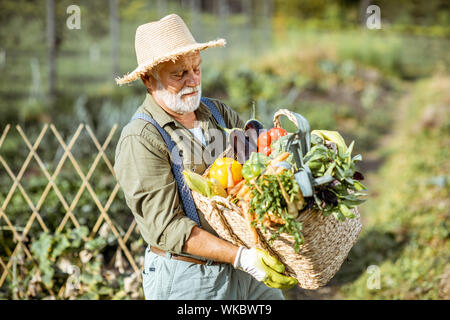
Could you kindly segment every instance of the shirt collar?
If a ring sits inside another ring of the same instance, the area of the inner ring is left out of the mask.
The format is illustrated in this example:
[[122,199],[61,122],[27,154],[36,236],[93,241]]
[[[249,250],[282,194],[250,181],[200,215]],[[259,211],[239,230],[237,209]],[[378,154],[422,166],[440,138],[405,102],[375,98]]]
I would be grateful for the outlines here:
[[[142,105],[144,111],[151,115],[160,126],[163,127],[169,123],[173,123],[179,127],[184,127],[180,123],[167,113],[158,105],[153,96],[148,92],[144,101]],[[208,122],[212,115],[208,107],[200,101],[200,104],[196,111],[197,120],[200,122],[204,121]]]

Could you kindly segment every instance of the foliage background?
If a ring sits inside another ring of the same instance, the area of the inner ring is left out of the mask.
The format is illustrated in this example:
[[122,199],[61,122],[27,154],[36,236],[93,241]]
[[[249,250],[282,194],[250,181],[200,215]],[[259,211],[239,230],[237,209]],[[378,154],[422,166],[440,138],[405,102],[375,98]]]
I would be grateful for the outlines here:
[[[447,1],[359,1],[227,0],[207,1],[185,0],[75,1],[61,0],[55,2],[56,60],[56,85],[54,97],[49,96],[49,68],[46,13],[47,1],[16,0],[0,2],[0,71],[0,133],[8,123],[21,126],[33,143],[45,123],[53,122],[65,140],[69,141],[80,123],[88,124],[102,144],[115,123],[119,128],[105,153],[112,162],[120,130],[143,100],[144,88],[140,83],[118,87],[113,82],[114,75],[126,73],[135,68],[134,37],[136,26],[174,12],[182,16],[199,42],[222,37],[228,39],[226,48],[206,50],[203,54],[203,90],[205,95],[222,99],[244,118],[249,118],[252,103],[256,104],[258,117],[267,127],[271,126],[273,112],[279,108],[287,108],[307,116],[312,128],[338,130],[348,142],[356,139],[355,152],[364,155],[360,170],[364,172],[371,197],[360,209],[363,220],[363,232],[340,271],[326,287],[313,291],[296,288],[284,292],[288,299],[448,299],[450,287],[449,251],[449,169],[448,165],[450,89],[450,11]],[[49,229],[46,234],[36,221],[24,241],[36,259],[32,262],[19,250],[12,264],[13,269],[0,288],[0,298],[11,299],[50,298],[129,299],[143,298],[139,276],[134,273],[107,224],[103,224],[92,240],[86,241],[100,213],[88,191],[83,193],[74,211],[82,227],[77,229],[70,220],[61,232],[55,232],[66,211],[52,189],[39,212]],[[16,175],[19,171],[29,151],[18,132],[12,127],[0,149],[0,153]],[[48,181],[33,158],[20,182],[35,205]],[[4,211],[18,231],[23,230],[32,211],[17,189]],[[102,203],[106,202],[116,183],[105,162],[101,160],[90,181]],[[55,182],[68,202],[72,201],[83,182],[67,160]],[[107,213],[122,236],[126,234],[133,220],[120,191]],[[54,137],[47,133],[37,151],[51,174],[64,152]],[[85,174],[93,164],[96,148],[84,130],[72,151]],[[0,218],[0,258],[7,264],[15,247],[15,240],[4,219]],[[365,25],[365,7],[376,3],[381,9],[382,29],[370,31]],[[138,265],[142,265],[144,244],[135,228],[126,242]],[[66,27],[67,7],[75,3],[81,7],[81,30],[70,30]],[[0,165],[0,205],[4,204],[13,181]],[[371,267],[376,266],[380,276],[379,289],[370,289]],[[77,267],[80,275],[77,291],[64,284],[72,282],[73,266]],[[110,21],[110,8],[117,4],[118,21]],[[118,23],[118,34],[112,34],[112,23]],[[112,40],[115,36],[120,40],[115,46]]]

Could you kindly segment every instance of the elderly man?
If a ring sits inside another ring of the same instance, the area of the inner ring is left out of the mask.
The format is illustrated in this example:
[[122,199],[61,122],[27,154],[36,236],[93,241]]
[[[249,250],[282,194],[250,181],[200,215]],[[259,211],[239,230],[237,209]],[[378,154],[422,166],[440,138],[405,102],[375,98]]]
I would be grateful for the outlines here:
[[[297,281],[280,273],[285,269],[281,263],[261,250],[238,247],[220,238],[200,212],[196,210],[180,171],[185,168],[201,174],[215,160],[208,147],[215,142],[215,158],[222,152],[225,135],[221,128],[243,127],[244,123],[237,113],[218,100],[201,98],[201,60],[200,51],[210,47],[225,46],[225,40],[221,39],[204,43],[197,43],[180,17],[172,13],[160,20],[139,26],[136,32],[135,43],[138,66],[134,71],[115,81],[119,84],[124,84],[141,78],[148,92],[144,102],[138,109],[130,122],[123,129],[117,146],[114,169],[129,206],[135,218],[141,234],[148,245],[145,255],[143,275],[143,286],[146,299],[284,299],[280,289],[292,287]],[[204,155],[198,158],[195,154]]]

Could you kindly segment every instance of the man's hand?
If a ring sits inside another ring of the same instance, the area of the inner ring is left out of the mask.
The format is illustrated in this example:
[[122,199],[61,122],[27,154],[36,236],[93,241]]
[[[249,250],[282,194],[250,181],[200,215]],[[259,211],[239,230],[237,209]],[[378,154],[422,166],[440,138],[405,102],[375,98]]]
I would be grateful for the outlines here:
[[259,281],[262,281],[269,287],[281,289],[288,289],[296,285],[297,281],[295,278],[286,276],[282,274],[285,270],[285,266],[280,261],[273,257],[267,252],[256,248],[247,249],[243,247],[240,247],[237,253],[233,266],[248,273]]

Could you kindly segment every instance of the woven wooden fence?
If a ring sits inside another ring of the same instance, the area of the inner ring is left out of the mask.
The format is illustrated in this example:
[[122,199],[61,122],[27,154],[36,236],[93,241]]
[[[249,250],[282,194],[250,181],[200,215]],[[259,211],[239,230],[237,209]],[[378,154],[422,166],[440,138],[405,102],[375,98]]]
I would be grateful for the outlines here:
[[[60,133],[53,124],[45,124],[34,142],[30,141],[21,126],[16,126],[17,131],[25,143],[28,155],[17,173],[14,173],[10,166],[2,155],[2,146],[12,130],[10,125],[5,126],[0,137],[0,168],[6,172],[13,182],[7,194],[2,196],[3,201],[0,205],[0,223],[5,224],[13,239],[15,247],[10,256],[5,258],[0,257],[0,289],[3,286],[7,277],[12,277],[12,270],[14,258],[20,250],[25,255],[26,259],[35,260],[30,249],[31,244],[24,240],[29,234],[32,225],[37,223],[42,231],[50,231],[40,213],[43,207],[44,202],[52,188],[64,209],[64,215],[56,231],[62,231],[70,219],[74,227],[80,226],[75,210],[82,194],[87,191],[93,201],[98,212],[98,217],[95,224],[87,226],[90,232],[88,237],[83,240],[87,241],[95,237],[102,225],[106,223],[117,240],[117,250],[122,252],[135,273],[140,273],[142,266],[138,266],[130,251],[129,242],[130,237],[136,226],[134,219],[129,226],[121,226],[122,233],[117,229],[117,225],[110,216],[109,210],[118,193],[120,187],[115,177],[113,167],[105,152],[108,147],[116,148],[110,145],[118,125],[113,126],[102,145],[94,134],[92,129],[88,125],[80,124],[68,143],[65,142]],[[33,157],[37,163],[41,172],[48,181],[37,203],[33,203],[21,181]],[[110,193],[106,203],[102,203],[94,190],[91,179],[100,161],[104,161],[110,173],[114,177],[115,185]],[[65,161],[70,161],[76,173],[81,179],[81,185],[70,203],[66,199],[57,184],[56,179],[60,173]],[[36,151],[46,135],[53,135],[64,151],[60,158],[53,173],[50,173],[44,162]],[[89,168],[87,174],[83,172],[82,167],[74,156],[72,151],[84,129],[96,148],[92,153],[95,157]],[[12,223],[8,213],[8,207],[15,192],[20,192],[31,211],[25,226],[19,228]]]

